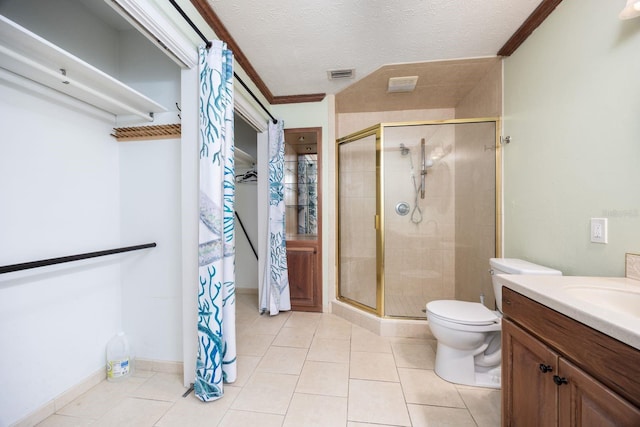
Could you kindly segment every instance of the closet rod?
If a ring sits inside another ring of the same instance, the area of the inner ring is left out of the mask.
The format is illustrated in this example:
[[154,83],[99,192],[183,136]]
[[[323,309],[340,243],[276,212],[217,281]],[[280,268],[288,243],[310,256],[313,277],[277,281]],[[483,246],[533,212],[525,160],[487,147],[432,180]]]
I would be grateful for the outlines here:
[[132,251],[149,248],[158,246],[154,241],[153,243],[124,247],[108,250],[93,252],[69,256],[48,259],[11,265],[3,266],[0,267],[0,274],[42,267],[57,264],[76,261],[86,259],[110,255],[119,253]]
[[[176,2],[175,0],[169,0],[174,7],[191,27],[206,44],[206,48],[209,49],[212,44],[183,10]],[[238,81],[272,120],[275,125],[277,120],[265,107],[256,96],[248,87],[238,75],[234,72],[234,76]]]
[[235,214],[243,231],[248,242],[257,260],[258,260],[258,255],[255,249],[240,217],[236,210]]

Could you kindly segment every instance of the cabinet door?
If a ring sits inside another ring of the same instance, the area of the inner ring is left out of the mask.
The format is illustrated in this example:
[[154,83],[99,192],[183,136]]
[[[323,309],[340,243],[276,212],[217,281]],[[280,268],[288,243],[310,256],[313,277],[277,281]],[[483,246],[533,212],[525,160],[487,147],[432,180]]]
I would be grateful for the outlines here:
[[315,242],[293,241],[287,243],[287,258],[291,305],[293,311],[311,311],[322,312],[321,284],[319,280],[319,273],[318,269],[319,261],[319,255]]
[[502,408],[503,426],[507,427],[530,426],[543,426],[548,427],[557,425],[558,389],[553,380],[553,375],[557,373],[558,355],[538,340],[508,320],[503,318],[502,329],[502,350],[503,366],[502,375],[503,403]]
[[608,426],[615,427],[635,427],[640,426],[640,410],[566,360],[561,358],[558,373],[559,377],[567,381],[559,386],[559,400],[560,426],[604,427]]

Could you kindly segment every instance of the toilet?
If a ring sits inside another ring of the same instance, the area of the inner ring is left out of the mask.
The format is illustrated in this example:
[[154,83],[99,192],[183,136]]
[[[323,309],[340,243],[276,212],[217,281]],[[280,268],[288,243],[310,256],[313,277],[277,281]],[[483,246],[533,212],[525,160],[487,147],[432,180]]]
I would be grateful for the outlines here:
[[496,299],[496,311],[492,311],[481,303],[452,300],[438,300],[427,303],[426,308],[428,323],[433,335],[437,340],[437,346],[435,366],[435,373],[446,381],[465,385],[500,388],[501,380],[501,337],[502,299],[501,286],[493,277],[497,274],[562,275],[560,271],[515,258],[491,258],[490,263],[493,287]]

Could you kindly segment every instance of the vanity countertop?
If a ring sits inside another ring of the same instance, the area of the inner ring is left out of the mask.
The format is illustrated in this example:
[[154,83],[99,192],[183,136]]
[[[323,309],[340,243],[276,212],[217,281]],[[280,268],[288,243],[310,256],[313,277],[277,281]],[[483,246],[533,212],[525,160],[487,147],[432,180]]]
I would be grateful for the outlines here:
[[626,278],[605,277],[512,275],[496,275],[497,279],[502,285],[588,326],[640,350],[640,281]]

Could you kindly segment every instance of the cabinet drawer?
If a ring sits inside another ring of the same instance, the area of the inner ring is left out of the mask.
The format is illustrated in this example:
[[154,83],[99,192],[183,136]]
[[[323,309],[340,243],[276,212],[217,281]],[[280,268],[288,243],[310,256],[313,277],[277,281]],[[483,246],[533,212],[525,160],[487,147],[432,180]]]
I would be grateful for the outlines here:
[[503,309],[505,317],[522,327],[592,376],[635,405],[640,407],[640,351],[551,309],[508,288],[503,288]]

